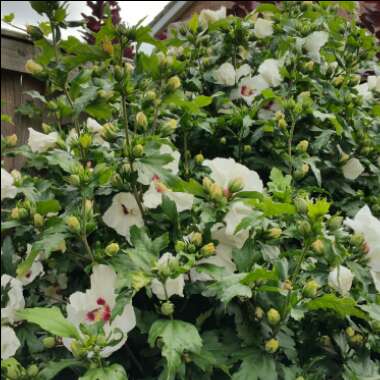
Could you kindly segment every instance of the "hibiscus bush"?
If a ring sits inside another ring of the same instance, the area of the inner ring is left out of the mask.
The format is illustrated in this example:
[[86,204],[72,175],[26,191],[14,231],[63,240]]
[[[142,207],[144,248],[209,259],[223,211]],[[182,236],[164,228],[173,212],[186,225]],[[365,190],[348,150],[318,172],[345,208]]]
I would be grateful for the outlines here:
[[[40,122],[40,130],[29,129],[28,144],[18,145],[16,136],[2,136],[2,157],[24,156],[22,171],[1,169],[2,228],[1,333],[2,379],[72,379],[91,380],[152,379],[313,380],[325,379],[378,380],[380,371],[380,178],[380,70],[376,58],[378,50],[374,36],[356,24],[356,2],[284,2],[262,5],[243,17],[227,16],[225,9],[206,11],[170,28],[167,39],[155,40],[146,26],[121,24],[116,1],[90,3],[93,14],[78,22],[67,21],[67,2],[31,1],[31,7],[46,20],[26,29],[39,53],[25,64],[27,71],[45,83],[45,92],[28,91],[29,99],[17,112]],[[81,27],[87,41],[71,36],[63,39],[62,32],[72,27]],[[147,54],[146,44],[154,45],[154,50]],[[5,22],[12,23],[12,15],[6,15]]]

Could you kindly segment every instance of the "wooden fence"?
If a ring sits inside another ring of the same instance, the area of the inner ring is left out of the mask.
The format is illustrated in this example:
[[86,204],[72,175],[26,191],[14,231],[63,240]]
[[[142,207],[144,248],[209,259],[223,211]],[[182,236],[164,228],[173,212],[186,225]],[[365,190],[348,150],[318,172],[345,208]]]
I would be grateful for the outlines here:
[[[24,67],[27,60],[33,56],[34,49],[32,42],[28,39],[26,35],[2,29],[1,32],[1,99],[2,103],[1,108],[1,113],[10,115],[13,119],[14,125],[1,121],[1,135],[9,135],[14,133],[18,136],[18,140],[22,143],[26,141],[28,135],[27,130],[28,127],[38,127],[25,118],[15,113],[18,106],[25,102],[26,98],[25,92],[31,90],[36,90],[41,91],[44,85],[39,81],[27,74]],[[14,168],[19,168],[22,162],[19,158],[7,158],[5,161],[5,166],[8,170]]]

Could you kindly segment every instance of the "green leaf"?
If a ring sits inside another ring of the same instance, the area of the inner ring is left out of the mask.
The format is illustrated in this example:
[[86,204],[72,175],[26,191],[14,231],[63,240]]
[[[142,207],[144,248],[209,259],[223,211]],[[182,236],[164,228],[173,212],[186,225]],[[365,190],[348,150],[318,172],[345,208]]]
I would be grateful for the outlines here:
[[340,298],[333,294],[326,294],[318,298],[312,300],[305,304],[308,310],[312,311],[319,310],[330,310],[334,312],[343,319],[347,316],[354,316],[363,319],[367,320],[368,316],[363,311],[359,309],[354,299],[348,297],[344,298]]
[[77,380],[129,380],[124,368],[118,364],[114,364],[108,367],[90,369],[82,376]]
[[368,313],[369,317],[374,320],[380,322],[380,305],[376,304],[370,304],[368,305],[358,305],[358,307]]
[[240,273],[236,274],[229,275],[214,283],[208,286],[202,293],[203,296],[208,297],[217,297],[222,302],[226,305],[235,297],[243,297],[252,298],[252,292],[250,288],[242,283],[242,280],[246,278],[246,273]]
[[79,339],[79,334],[75,326],[68,321],[62,314],[60,309],[56,307],[46,308],[37,307],[35,308],[27,308],[22,310],[17,313],[19,318],[38,325],[43,329],[50,333],[59,337],[63,337]]
[[244,358],[240,367],[238,371],[233,375],[232,380],[277,380],[278,378],[275,362],[272,356],[257,352]]
[[15,18],[15,14],[14,13],[10,13],[8,14],[3,16],[2,20],[7,23],[11,23],[14,19]]
[[242,279],[241,283],[247,285],[251,284],[251,283],[256,281],[271,280],[278,280],[278,275],[275,271],[271,271],[264,268],[258,267],[253,270],[253,271],[249,273]]
[[15,252],[13,244],[12,239],[10,236],[6,236],[4,240],[1,249],[1,273],[5,273],[9,275],[14,276],[15,274],[15,265],[13,261],[15,253]]
[[307,213],[310,219],[314,219],[314,220],[322,217],[326,214],[328,213],[331,203],[330,203],[324,198],[315,201],[314,203],[310,202],[307,207],[308,207],[308,211]]
[[193,13],[193,15],[189,21],[188,20],[188,25],[190,29],[193,33],[196,33],[198,28],[199,22],[198,18],[198,14],[197,13]]
[[270,12],[271,13],[280,13],[280,11],[275,5],[271,4],[262,4],[255,8],[255,11],[258,13]]
[[163,345],[162,354],[167,360],[167,375],[166,379],[174,379],[174,375],[181,363],[181,356],[185,351],[196,353],[200,351],[202,347],[202,340],[195,326],[189,323],[179,320],[157,320],[152,325],[149,332],[148,342],[152,348],[154,347],[158,338],[160,338]]
[[61,206],[58,200],[52,199],[50,200],[45,200],[37,202],[36,206],[37,212],[38,213],[42,215],[47,215],[45,214],[59,212],[61,208]]
[[61,361],[55,362],[49,361],[47,364],[39,374],[38,376],[38,380],[51,380],[55,378],[57,374],[61,372],[63,370],[70,367],[84,367],[83,363],[77,360],[73,359],[62,359]]

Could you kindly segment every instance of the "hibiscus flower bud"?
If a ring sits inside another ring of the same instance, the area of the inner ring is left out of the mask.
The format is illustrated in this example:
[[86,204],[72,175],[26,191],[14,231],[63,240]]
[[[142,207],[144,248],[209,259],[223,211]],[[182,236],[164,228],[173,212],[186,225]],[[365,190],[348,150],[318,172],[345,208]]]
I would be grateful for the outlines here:
[[25,69],[27,73],[29,73],[33,75],[37,75],[41,73],[43,71],[43,67],[39,64],[34,61],[35,60],[30,59],[26,61],[25,68]]
[[10,174],[11,174],[13,178],[17,185],[17,182],[21,181],[22,177],[21,172],[15,169],[13,169]]
[[79,175],[75,174],[70,175],[67,179],[68,183],[74,186],[79,186],[81,182]]
[[35,213],[33,217],[34,225],[38,228],[43,226],[44,224],[44,218],[41,214],[37,213]]
[[55,337],[49,336],[42,339],[42,343],[46,348],[50,349],[55,347],[57,342],[56,341]]
[[58,251],[63,253],[66,252],[66,248],[67,249],[65,240],[64,239],[58,244],[57,248],[57,252]]
[[265,344],[265,350],[269,353],[274,353],[278,350],[279,346],[279,341],[276,339],[272,338],[272,339],[266,341]]
[[244,187],[244,182],[243,178],[239,177],[238,177],[236,178],[235,178],[228,183],[228,189],[230,193],[235,193],[241,191]]
[[328,221],[328,225],[331,230],[334,231],[340,228],[343,222],[343,217],[338,215],[333,215]]
[[314,252],[316,252],[318,254],[323,254],[324,252],[324,242],[320,239],[316,239],[311,245],[312,248]]
[[221,137],[220,140],[219,140],[222,145],[225,145],[227,141],[225,137]]
[[342,163],[346,162],[351,157],[348,154],[342,151],[341,153],[340,151],[340,157],[339,161]]
[[287,123],[285,119],[283,118],[278,120],[278,124],[279,128],[284,129],[287,127]]
[[354,336],[349,338],[349,341],[351,345],[355,347],[359,347],[363,345],[364,341],[364,337],[360,334],[355,334]]
[[12,147],[16,146],[18,139],[16,134],[11,134],[13,135],[9,135],[5,137],[5,142],[8,147]]
[[146,276],[143,272],[134,272],[132,275],[132,288],[137,292],[141,289],[148,285],[150,282],[150,278]]
[[282,285],[282,289],[288,291],[292,290],[293,289],[293,285],[291,280],[288,279],[284,281]]
[[66,223],[70,230],[71,231],[76,233],[80,231],[81,227],[78,218],[72,215],[67,218]]
[[123,68],[121,66],[117,65],[114,68],[114,74],[115,78],[118,82],[122,80],[123,80],[124,74]]
[[212,188],[213,183],[208,177],[204,177],[202,183],[203,186],[207,192],[210,192],[211,190],[211,186]]
[[27,25],[26,30],[27,34],[29,34],[32,40],[35,41],[36,41],[43,38],[43,34],[41,30],[41,29],[36,26],[31,25]]
[[110,55],[112,55],[114,50],[114,48],[112,42],[109,40],[106,40],[102,41],[102,47],[104,51]]
[[341,75],[340,75],[336,77],[335,77],[332,82],[334,86],[340,86],[344,81],[345,77]]
[[26,376],[26,374],[25,370],[18,361],[14,358],[8,358],[10,359],[2,360],[1,363],[1,367],[2,371],[2,375],[4,370],[7,377],[5,378],[8,380],[16,380],[21,379]]
[[311,231],[311,226],[309,222],[305,220],[303,220],[299,222],[298,225],[299,232],[303,235],[308,235]]
[[185,251],[186,247],[186,243],[182,241],[181,242],[180,240],[175,243],[175,251],[178,253]]
[[268,230],[268,236],[273,239],[275,239],[279,238],[282,234],[282,229],[278,227],[274,227]]
[[133,64],[129,62],[126,62],[125,65],[125,67],[127,74],[132,74],[135,68]]
[[97,93],[99,97],[105,100],[107,100],[111,99],[114,95],[114,91],[110,90],[105,90],[103,89],[99,90],[98,93]]
[[113,187],[119,187],[123,186],[123,180],[119,173],[114,173],[111,178],[111,183]]
[[174,91],[178,89],[181,85],[181,81],[179,77],[178,76],[174,76],[169,79],[167,84],[169,89],[172,91]]
[[48,124],[46,123],[42,123],[41,127],[43,132],[46,134],[48,134],[54,131],[52,127]]
[[87,149],[91,146],[92,142],[92,136],[86,132],[79,137],[79,142],[83,149]]
[[278,324],[280,322],[281,318],[280,314],[276,309],[272,308],[267,312],[267,318],[270,325],[274,326]]
[[11,218],[15,220],[20,220],[26,218],[28,215],[28,210],[24,208],[23,208],[16,207],[11,210]]
[[165,316],[169,316],[173,315],[174,311],[174,304],[170,301],[165,301],[161,306],[161,313]]
[[33,378],[37,376],[39,372],[39,368],[38,367],[36,364],[31,364],[33,365],[28,366],[27,371],[27,375],[31,377],[29,378]]
[[320,288],[320,286],[318,282],[314,280],[309,280],[305,285],[303,289],[303,293],[305,297],[312,298],[316,296],[319,288]]
[[205,245],[201,248],[201,254],[204,256],[210,256],[215,254],[216,250],[214,243],[213,244],[212,242]]
[[223,192],[222,187],[215,183],[213,183],[210,188],[210,195],[213,200],[218,201],[222,200],[223,198]]
[[362,233],[356,233],[352,235],[350,239],[351,244],[359,248],[363,245],[365,241],[364,237]]
[[155,91],[154,90],[150,90],[146,92],[144,98],[149,101],[152,101],[156,99],[157,95]]
[[178,121],[175,119],[171,118],[171,119],[166,120],[160,129],[162,135],[167,136],[173,134],[175,130],[176,130],[178,125]]
[[346,328],[345,332],[348,337],[353,337],[355,334],[355,330],[350,326]]
[[100,133],[101,137],[105,139],[107,141],[114,141],[117,136],[117,129],[114,124],[113,124],[109,122],[103,125]]
[[243,151],[245,154],[248,154],[252,152],[252,146],[247,144],[245,146],[244,144]]
[[144,112],[141,111],[136,114],[136,122],[137,126],[142,128],[144,131],[147,128],[148,124],[148,120]]
[[300,141],[297,145],[297,149],[301,152],[305,152],[303,153],[307,152],[309,146],[309,142],[307,140],[304,140]]
[[196,163],[198,164],[202,164],[203,160],[204,162],[204,157],[202,153],[200,153],[196,155],[195,158],[194,157]]
[[111,243],[105,248],[105,252],[107,256],[111,257],[115,255],[119,252],[120,248],[118,243]]
[[79,358],[84,354],[81,343],[76,340],[73,340],[70,345],[70,349],[74,356],[74,357]]
[[194,245],[199,246],[201,246],[203,239],[202,234],[199,232],[194,232],[191,236],[191,241]]
[[255,308],[255,319],[260,320],[264,317],[264,313],[265,314],[263,309],[259,306]]
[[194,244],[191,243],[187,244],[186,248],[187,252],[191,253],[195,253],[197,250],[197,246],[196,248],[195,244]]
[[315,65],[314,61],[311,60],[309,61],[304,64],[304,68],[308,71],[313,71],[315,66]]
[[296,208],[299,213],[306,213],[308,209],[308,206],[307,202],[304,198],[300,197],[296,197],[294,200],[294,204]]
[[134,146],[133,149],[132,154],[133,152],[134,157],[138,158],[143,156],[144,152],[144,148],[143,145],[139,144],[138,144]]

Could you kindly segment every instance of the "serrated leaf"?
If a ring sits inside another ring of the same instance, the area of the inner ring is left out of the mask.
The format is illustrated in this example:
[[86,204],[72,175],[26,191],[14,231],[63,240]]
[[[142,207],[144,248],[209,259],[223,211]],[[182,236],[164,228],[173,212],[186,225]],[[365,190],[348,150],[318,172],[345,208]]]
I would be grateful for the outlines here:
[[157,320],[152,325],[149,332],[148,341],[151,347],[155,346],[157,339],[161,339],[163,345],[162,354],[167,359],[167,375],[164,379],[173,379],[176,371],[181,363],[181,356],[184,351],[198,353],[202,347],[202,340],[195,326],[189,323],[179,320]]
[[233,375],[232,380],[277,380],[278,378],[275,362],[272,356],[257,352],[244,358],[240,367],[238,371]]
[[57,374],[61,372],[63,370],[70,367],[84,367],[85,365],[81,362],[77,360],[73,359],[62,359],[61,361],[55,362],[49,361],[46,366],[42,369],[38,376],[38,380],[51,380],[55,378]]
[[111,366],[107,367],[89,369],[85,374],[77,380],[128,380],[127,374],[122,366],[118,364],[112,364]]
[[306,308],[311,311],[320,310],[330,310],[334,312],[342,318],[344,318],[347,316],[354,316],[363,319],[367,320],[368,316],[363,311],[359,309],[354,299],[348,297],[344,298],[340,298],[333,294],[326,294],[318,298],[312,300],[305,304]]
[[53,213],[58,212],[61,210],[61,206],[58,200],[52,199],[48,200],[46,200],[40,201],[36,203],[36,207],[37,213],[42,214],[40,215],[45,215],[49,213]]
[[236,274],[229,275],[214,283],[208,286],[202,293],[203,296],[208,297],[215,297],[217,298],[226,305],[235,297],[243,297],[252,298],[252,290],[241,282],[246,278],[246,274],[240,273]]

